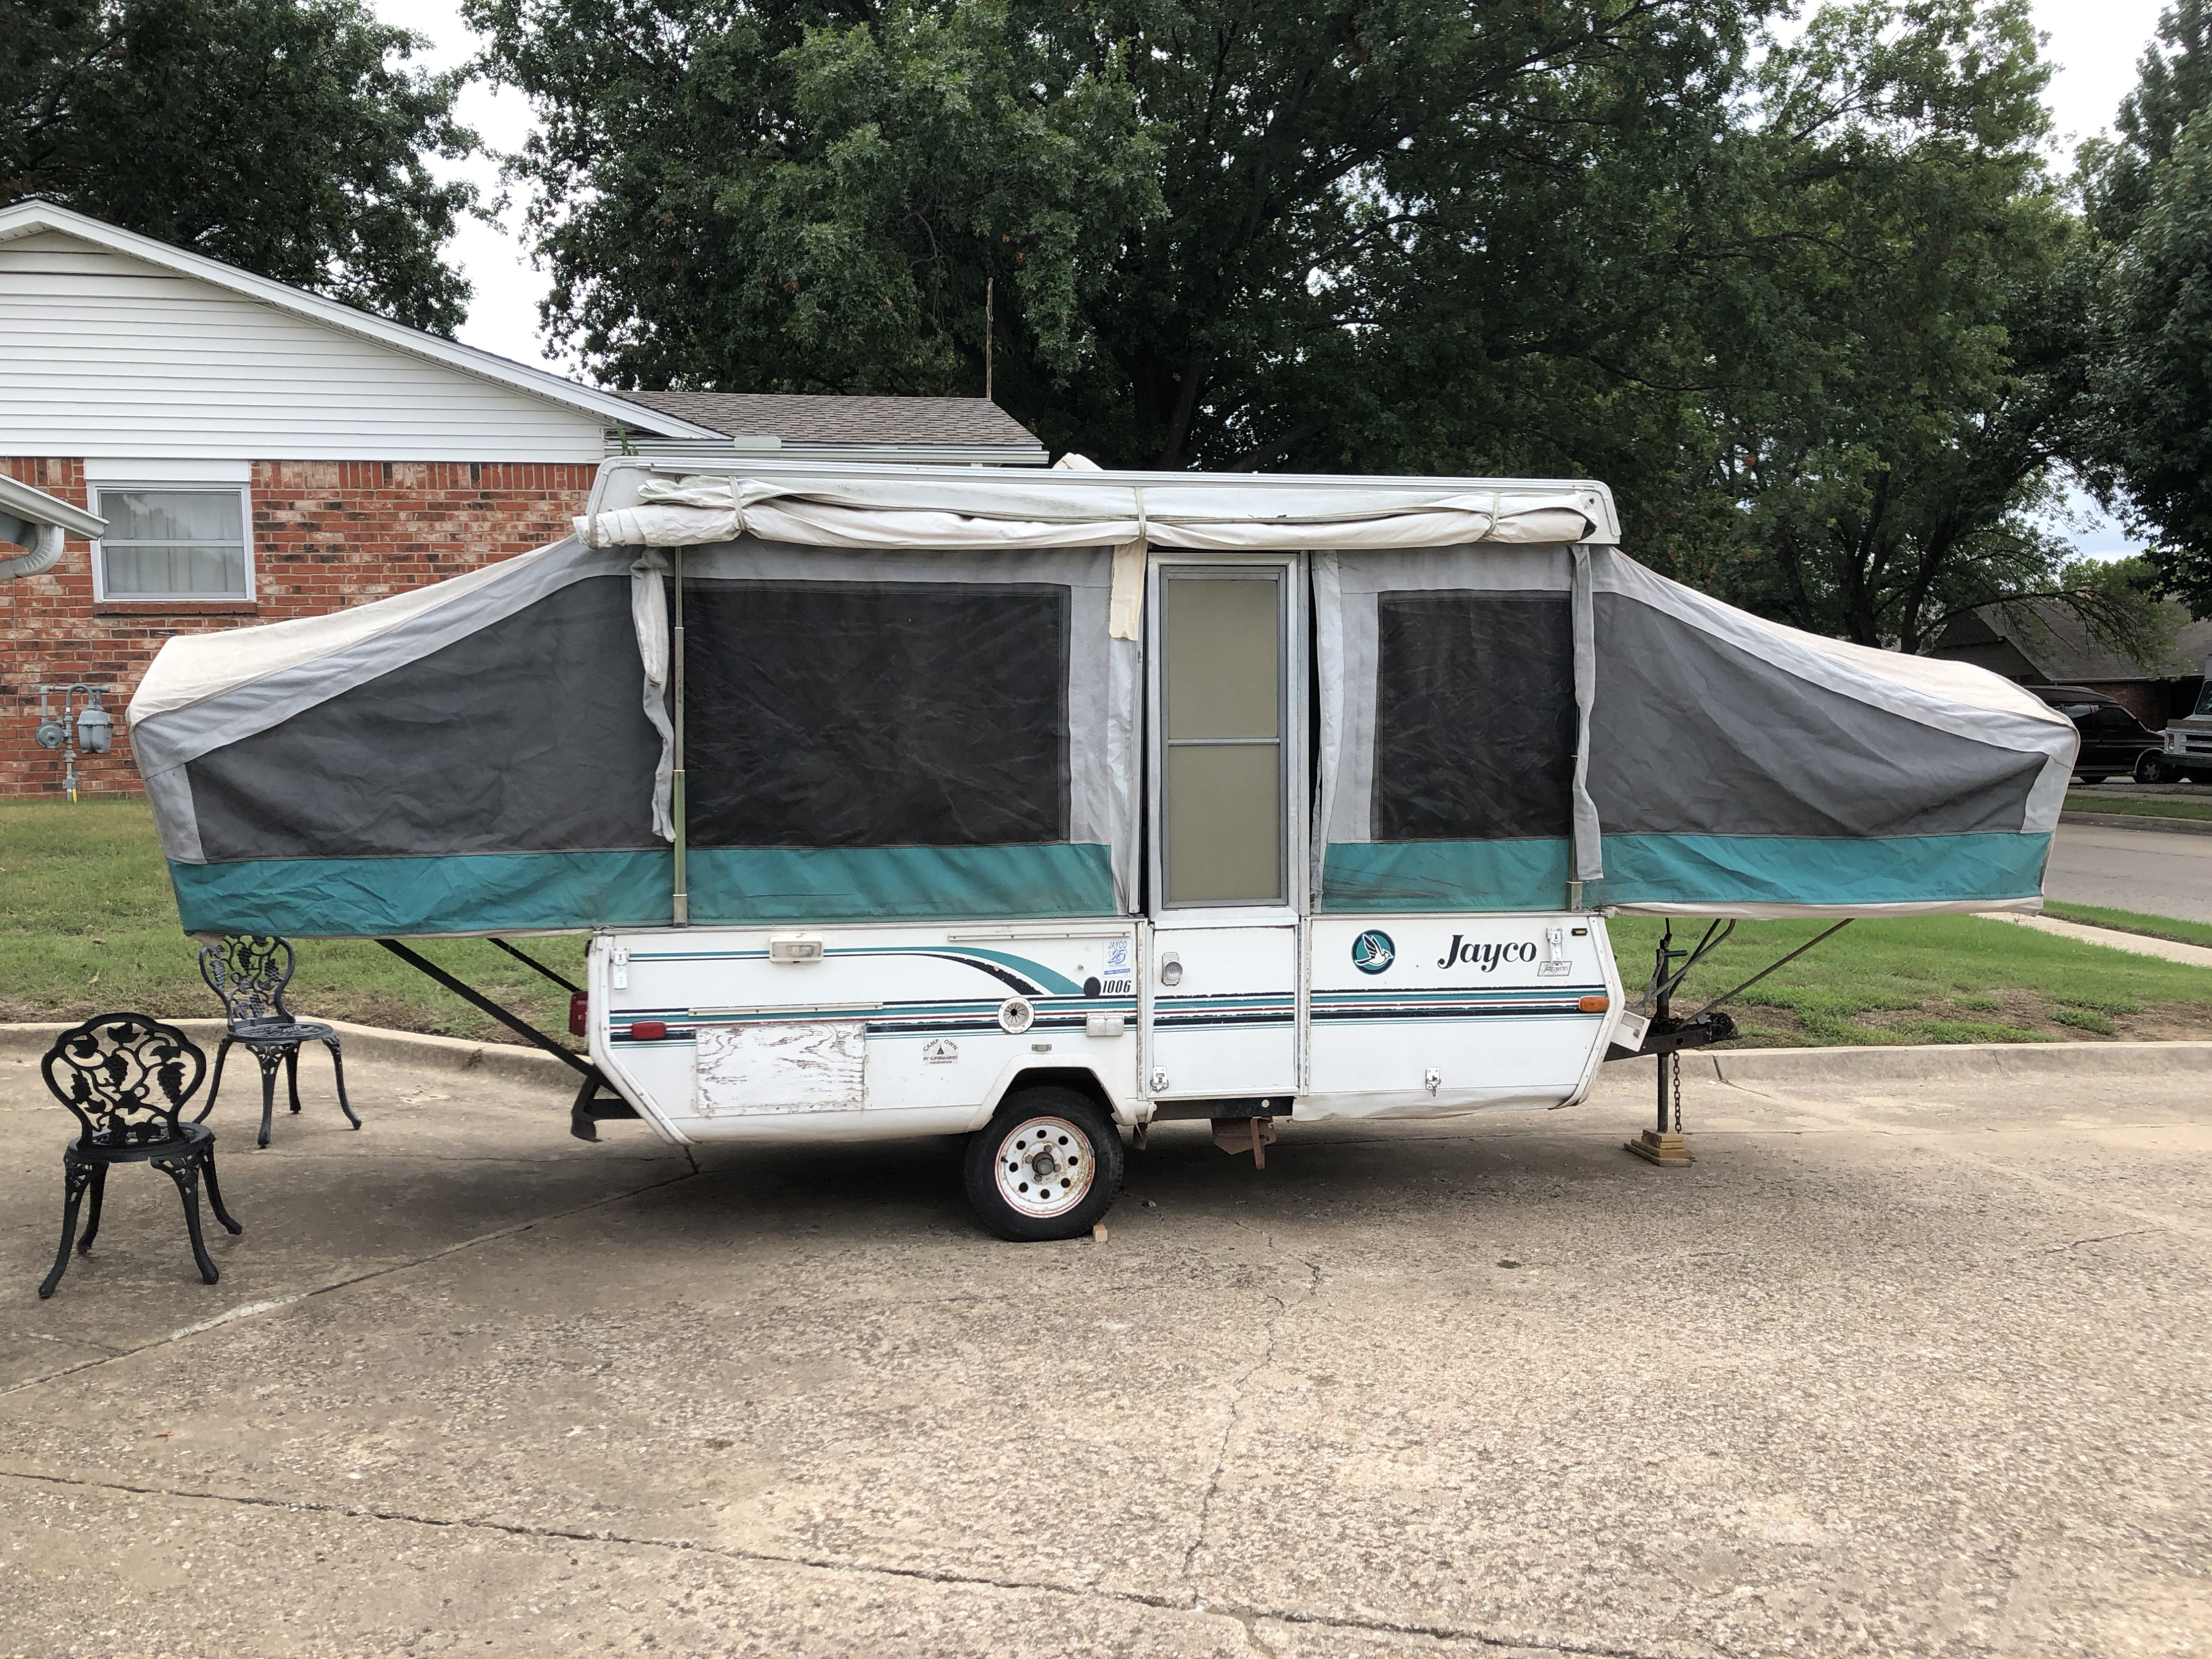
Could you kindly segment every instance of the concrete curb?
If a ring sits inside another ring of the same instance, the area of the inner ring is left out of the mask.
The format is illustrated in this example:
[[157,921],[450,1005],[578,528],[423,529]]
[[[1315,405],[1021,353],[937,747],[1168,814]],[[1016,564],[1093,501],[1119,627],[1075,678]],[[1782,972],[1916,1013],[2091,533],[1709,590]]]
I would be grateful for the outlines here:
[[2144,1076],[2212,1070],[2212,1042],[2172,1042],[1867,1046],[1685,1053],[1682,1067],[1686,1079],[1734,1084],[1971,1080],[2071,1075]]
[[2212,835],[2212,820],[2164,817],[2148,814],[2132,814],[2061,811],[2060,824],[2197,835]]
[[2014,913],[1990,913],[1983,918],[2106,948],[2190,965],[2212,967],[2212,948],[2045,915]]
[[[481,1074],[511,1080],[573,1087],[576,1073],[549,1054],[521,1045],[482,1043],[427,1034],[401,1032],[339,1021],[327,1021],[340,1036],[345,1055],[428,1069]],[[0,1023],[0,1057],[33,1059],[42,1054],[56,1036],[76,1022],[58,1021],[48,1023]],[[210,1050],[223,1035],[223,1021],[210,1018],[186,1018],[169,1021]]]
[[[1691,1051],[1682,1055],[1685,1079],[1735,1084],[1996,1079],[2010,1077],[2068,1075],[2159,1075],[2212,1070],[2212,1041],[1879,1046]],[[489,1044],[333,1022],[349,1055],[423,1068],[484,1075],[568,1088],[576,1073],[549,1054],[518,1045]],[[70,1023],[0,1024],[0,1058],[33,1059]],[[205,1047],[221,1038],[222,1023],[211,1018],[171,1021]]]

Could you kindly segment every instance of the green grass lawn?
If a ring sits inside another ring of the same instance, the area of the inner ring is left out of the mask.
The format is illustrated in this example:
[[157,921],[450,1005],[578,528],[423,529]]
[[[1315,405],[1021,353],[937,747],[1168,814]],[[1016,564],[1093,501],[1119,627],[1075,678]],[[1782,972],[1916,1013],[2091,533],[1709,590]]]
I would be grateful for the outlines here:
[[[2212,972],[1967,915],[1855,921],[1729,1005],[1749,1046],[2051,1041],[2101,1036],[2162,1038],[2212,1036]],[[1686,1013],[1817,934],[1826,923],[1747,921],[1691,976],[1676,1006]],[[1622,916],[1610,925],[1625,986],[1633,998],[1647,982],[1662,922]],[[1693,943],[1704,925],[1676,923],[1675,944]]]
[[[2212,1036],[2212,973],[1969,916],[1857,922],[1755,988],[1732,1008],[1752,1045],[2033,1041],[2101,1036]],[[78,804],[0,805],[0,1020],[52,1019],[128,1006],[168,1017],[212,1016],[218,1009],[196,973],[197,945],[181,933],[147,807],[137,799],[94,799]],[[291,1001],[300,1014],[506,1042],[512,1035],[368,941],[302,939]],[[422,952],[550,1032],[565,1030],[566,994],[479,939],[422,943]],[[1814,935],[1820,922],[1747,921],[1692,975],[1678,1005],[1686,1012]],[[1644,987],[1662,924],[1643,918],[1616,918],[1610,931],[1631,995]],[[2212,927],[2057,905],[2053,913],[2212,945]],[[553,938],[521,943],[561,972],[581,981],[582,938]],[[1695,939],[1698,926],[1677,925],[1677,943]]]
[[2064,799],[2064,811],[2070,811],[2203,820],[2212,819],[2212,800],[2167,796],[2142,797],[2110,797],[2071,791]]
[[[198,943],[183,934],[149,809],[140,799],[100,799],[76,803],[0,804],[0,1020],[45,1020],[127,1007],[167,1017],[215,1017],[219,1005],[198,975]],[[298,1014],[471,1038],[515,1041],[511,1033],[368,940],[295,940],[300,968],[287,999]],[[420,952],[556,1036],[566,1031],[567,994],[481,939],[420,943]],[[585,940],[579,936],[518,941],[518,945],[580,984]]]

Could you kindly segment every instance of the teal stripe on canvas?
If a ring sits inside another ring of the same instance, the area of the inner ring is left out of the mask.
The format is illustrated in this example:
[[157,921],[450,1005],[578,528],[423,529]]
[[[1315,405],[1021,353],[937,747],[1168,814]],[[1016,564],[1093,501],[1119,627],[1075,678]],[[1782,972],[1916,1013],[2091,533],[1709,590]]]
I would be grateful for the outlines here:
[[[1976,834],[1862,839],[1624,834],[1604,836],[1605,880],[1585,884],[1585,905],[1735,903],[1820,906],[1997,902],[2038,895],[2051,838],[2044,834]],[[1571,843],[1561,839],[1332,844],[1326,849],[1322,909],[1328,912],[1509,911],[1563,908],[1571,867]]]
[[1109,849],[1103,844],[1052,843],[971,848],[690,848],[686,857],[694,923],[807,921],[1047,919],[1111,915],[1117,910]]
[[[661,926],[670,921],[673,860],[665,850],[270,860],[169,866],[186,932],[280,933],[293,937],[368,937]],[[1110,915],[1116,908],[1109,849],[1100,844],[971,848],[693,849],[688,859],[694,924],[852,921],[1052,919]]]
[[668,852],[528,853],[416,857],[273,860],[216,864],[170,863],[183,927],[191,933],[273,933],[292,937],[367,937],[589,928],[593,926],[653,926],[667,921],[673,862]]

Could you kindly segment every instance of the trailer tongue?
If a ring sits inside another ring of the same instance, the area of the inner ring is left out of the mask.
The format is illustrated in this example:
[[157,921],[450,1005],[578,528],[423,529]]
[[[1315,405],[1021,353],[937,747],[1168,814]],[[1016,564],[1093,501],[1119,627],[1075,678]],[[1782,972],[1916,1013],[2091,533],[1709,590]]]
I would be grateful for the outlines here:
[[1608,1054],[1669,1053],[1731,1034],[1720,1008],[1676,1015],[1671,938],[1640,1011],[1627,1007],[1605,930],[1615,913],[1729,918],[2033,908],[2075,747],[2072,723],[1986,672],[1816,639],[1737,612],[1625,558],[1607,492],[1589,483],[994,472],[637,459],[608,462],[574,538],[453,580],[326,617],[170,641],[132,702],[133,733],[188,931],[375,937],[592,932],[580,1133],[608,1115],[599,1083],[671,1140],[971,1134],[970,1197],[1009,1237],[1080,1233],[1111,1203],[1123,1127],[1199,1116],[1258,1158],[1278,1117],[1417,1116],[1578,1101]]

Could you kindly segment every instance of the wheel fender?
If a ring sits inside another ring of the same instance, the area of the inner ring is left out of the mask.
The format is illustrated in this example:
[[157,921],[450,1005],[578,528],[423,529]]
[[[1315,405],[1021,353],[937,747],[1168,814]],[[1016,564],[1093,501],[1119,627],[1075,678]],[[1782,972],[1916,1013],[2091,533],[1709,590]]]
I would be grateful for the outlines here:
[[1127,1127],[1148,1115],[1133,1096],[1117,1092],[1094,1061],[1079,1056],[1032,1055],[1011,1056],[981,1102],[970,1124],[971,1131],[987,1127],[1007,1095],[1026,1083],[1054,1083],[1075,1087],[1097,1097],[1116,1122]]

